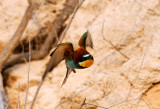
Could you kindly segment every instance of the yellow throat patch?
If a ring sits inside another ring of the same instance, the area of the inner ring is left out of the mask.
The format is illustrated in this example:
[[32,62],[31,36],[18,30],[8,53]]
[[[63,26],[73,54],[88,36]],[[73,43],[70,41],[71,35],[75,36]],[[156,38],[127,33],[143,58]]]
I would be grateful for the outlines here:
[[79,62],[79,65],[82,67],[90,67],[94,62],[94,61],[90,59],[82,62]]

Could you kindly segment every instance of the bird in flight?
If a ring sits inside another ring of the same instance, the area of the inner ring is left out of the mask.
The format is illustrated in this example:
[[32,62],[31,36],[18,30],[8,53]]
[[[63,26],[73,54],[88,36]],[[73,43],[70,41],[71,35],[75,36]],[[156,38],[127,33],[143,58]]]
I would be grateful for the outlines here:
[[93,42],[90,34],[88,30],[87,32],[84,33],[80,39],[78,43],[79,45],[79,47],[78,48],[74,50],[72,43],[67,42],[65,43],[60,43],[52,53],[50,54],[51,58],[49,62],[45,71],[46,73],[50,71],[57,65],[62,61],[65,60],[67,70],[66,75],[63,81],[62,86],[66,83],[67,79],[68,78],[70,73],[73,71],[75,73],[76,73],[75,69],[82,69],[90,67],[94,62],[93,56],[86,50],[87,45],[88,46],[92,48],[93,48]]
[[66,66],[67,70],[66,75],[61,86],[63,86],[66,82],[69,75],[72,71],[75,73],[76,73],[75,69],[82,69],[90,67],[94,62],[93,56],[86,50],[87,45],[88,46],[92,48],[93,48],[93,42],[90,34],[89,31],[88,31],[83,34],[78,43],[79,45],[79,46],[75,51],[72,44],[73,43],[66,42],[68,43],[60,43],[56,48],[50,55],[51,57],[49,62],[43,74],[40,82],[38,86],[32,102],[31,104],[31,108],[33,108],[34,103],[41,87],[44,80],[48,72],[49,72],[55,67],[62,61],[65,60],[66,64]]

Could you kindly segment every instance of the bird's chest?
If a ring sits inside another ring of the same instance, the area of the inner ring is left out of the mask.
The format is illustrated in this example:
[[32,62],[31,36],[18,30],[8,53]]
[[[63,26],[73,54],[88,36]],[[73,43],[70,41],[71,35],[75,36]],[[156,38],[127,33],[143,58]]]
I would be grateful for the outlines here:
[[66,61],[66,66],[69,68],[80,69],[84,69],[82,67],[77,64],[76,64],[74,60],[66,60],[65,63]]
[[79,69],[83,69],[86,68],[81,66],[77,63],[81,62],[82,59],[81,59],[84,54],[88,54],[88,53],[84,48],[80,47],[74,51],[74,57],[75,58],[66,60],[66,66],[69,68]]

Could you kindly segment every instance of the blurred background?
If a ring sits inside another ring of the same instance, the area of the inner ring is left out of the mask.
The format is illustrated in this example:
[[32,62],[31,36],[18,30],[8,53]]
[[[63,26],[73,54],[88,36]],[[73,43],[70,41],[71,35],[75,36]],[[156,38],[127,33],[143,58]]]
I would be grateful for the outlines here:
[[[94,49],[88,48],[87,49],[94,57],[94,63],[90,68],[79,70],[81,69],[76,70],[77,73],[72,73],[63,87],[60,86],[65,76],[66,70],[65,61],[61,62],[55,69],[49,72],[43,84],[34,106],[34,109],[106,109],[160,109],[160,27],[160,0],[85,0],[74,17],[68,30],[67,30],[62,42],[72,42],[75,50],[78,46],[78,41],[82,35],[86,30],[90,30],[94,45]],[[29,71],[29,87],[27,109],[29,109],[30,105],[39,82],[48,62],[50,58],[50,53],[54,50],[57,43],[57,39],[52,31],[53,27],[54,27],[59,37],[68,23],[72,13],[77,4],[81,2],[81,0],[35,0],[35,3],[40,5],[34,5],[35,9],[32,10],[33,15],[28,21],[27,25],[23,33],[19,39],[15,48],[11,55],[5,63],[3,71],[4,87],[8,97],[9,103],[11,109],[17,109],[19,103],[19,109],[23,108],[26,93],[27,75]],[[2,53],[4,49],[8,44],[15,33],[29,5],[28,0],[1,0],[0,3],[0,52]],[[31,53],[33,53],[32,59],[29,66],[27,55],[29,51],[29,41],[31,45]],[[86,97],[85,105],[81,105]]]

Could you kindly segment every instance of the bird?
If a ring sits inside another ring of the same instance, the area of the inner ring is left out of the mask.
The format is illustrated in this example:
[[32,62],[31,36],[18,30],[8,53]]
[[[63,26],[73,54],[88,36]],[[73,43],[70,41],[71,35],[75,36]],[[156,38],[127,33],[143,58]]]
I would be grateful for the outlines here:
[[78,43],[78,48],[74,50],[73,45],[72,43],[68,42],[64,43],[60,43],[52,53],[50,54],[51,58],[49,62],[45,71],[45,72],[49,72],[62,61],[65,60],[65,62],[67,70],[66,74],[61,86],[62,86],[66,83],[67,79],[72,71],[75,73],[76,73],[76,70],[74,69],[84,69],[89,67],[94,64],[94,59],[92,55],[86,50],[87,45],[88,46],[92,48],[93,48],[93,43],[91,35],[89,31],[87,30],[81,37]]
[[88,46],[92,48],[93,48],[93,43],[91,35],[89,31],[87,30],[81,37],[78,43],[78,48],[74,50],[72,43],[69,42],[63,43],[58,44],[54,51],[50,54],[51,57],[43,74],[38,86],[32,102],[30,108],[33,108],[34,103],[44,80],[48,72],[49,72],[58,65],[61,61],[65,60],[65,62],[67,70],[65,77],[62,83],[61,87],[66,83],[67,79],[72,71],[75,73],[76,73],[76,70],[74,69],[84,69],[89,67],[93,65],[94,61],[94,59],[92,55],[86,50],[87,45]]

